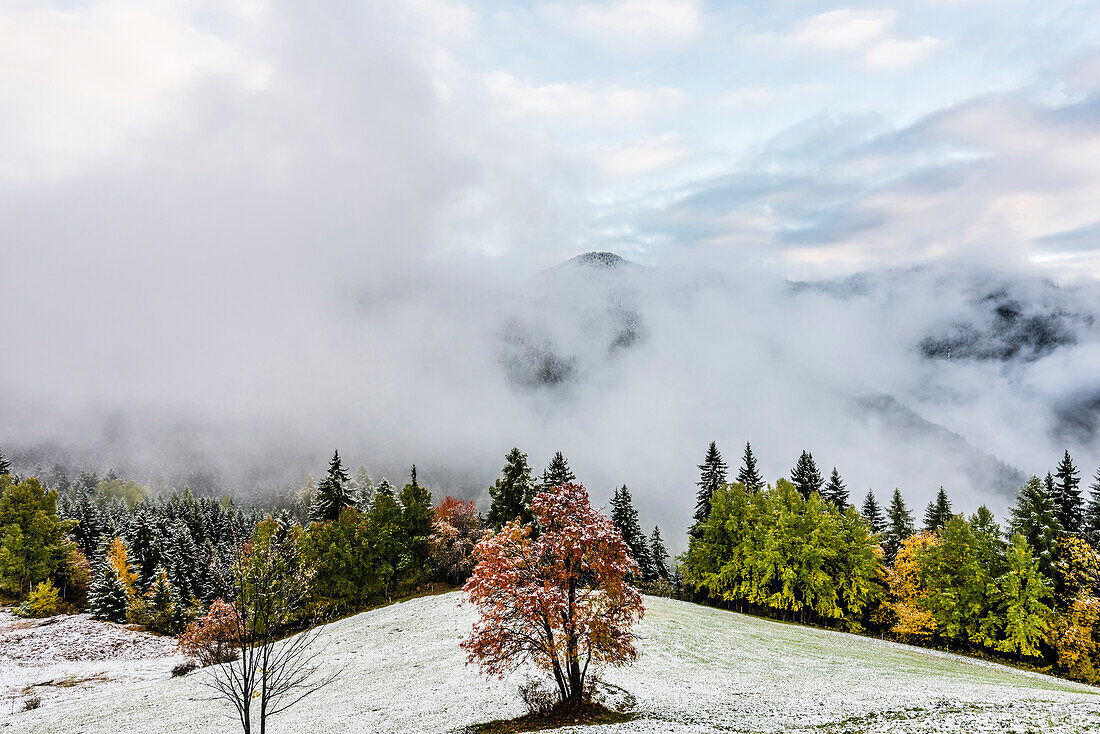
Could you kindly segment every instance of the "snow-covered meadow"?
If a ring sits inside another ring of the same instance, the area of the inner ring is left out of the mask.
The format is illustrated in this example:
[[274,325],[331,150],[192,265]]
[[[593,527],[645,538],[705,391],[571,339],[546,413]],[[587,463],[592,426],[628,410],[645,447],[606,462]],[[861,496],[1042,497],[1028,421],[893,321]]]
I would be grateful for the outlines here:
[[[973,659],[854,636],[783,624],[676,601],[647,597],[647,616],[639,626],[641,657],[634,667],[608,671],[606,679],[627,689],[636,699],[637,721],[597,729],[608,732],[1026,732],[1059,733],[1100,731],[1100,690]],[[327,665],[342,669],[339,680],[274,721],[276,732],[291,734],[353,732],[453,732],[473,723],[523,714],[515,687],[523,676],[502,682],[487,681],[465,662],[457,643],[469,630],[474,610],[460,606],[456,592],[396,604],[333,623],[322,635]],[[179,678],[169,677],[170,656],[154,656],[138,674],[133,660],[20,662],[17,675],[58,677],[66,667],[81,675],[99,674],[100,684],[76,692],[72,698],[46,698],[38,710],[0,715],[0,728],[35,734],[118,734],[122,732],[233,732],[238,726],[225,703],[211,700],[204,670]],[[11,645],[0,643],[4,671],[12,667]]]

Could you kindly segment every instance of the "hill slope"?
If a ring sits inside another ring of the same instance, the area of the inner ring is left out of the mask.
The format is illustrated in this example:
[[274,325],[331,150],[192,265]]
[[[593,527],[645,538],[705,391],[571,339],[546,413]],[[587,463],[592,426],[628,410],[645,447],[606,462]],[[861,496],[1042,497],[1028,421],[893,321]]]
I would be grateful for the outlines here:
[[[623,725],[592,728],[592,732],[689,732],[712,731],[765,732],[1082,732],[1100,729],[1100,700],[1095,689],[963,657],[869,639],[773,622],[675,601],[647,598],[648,615],[639,629],[641,658],[633,668],[611,671],[607,678],[634,693],[642,719]],[[323,635],[329,664],[344,668],[339,681],[275,720],[274,730],[288,734],[355,732],[448,732],[472,723],[522,714],[513,681],[488,682],[465,664],[456,643],[467,633],[474,614],[452,593],[397,604],[333,623]],[[223,703],[210,701],[201,670],[181,679],[164,679],[15,715],[9,722],[27,733],[233,732],[236,725]]]

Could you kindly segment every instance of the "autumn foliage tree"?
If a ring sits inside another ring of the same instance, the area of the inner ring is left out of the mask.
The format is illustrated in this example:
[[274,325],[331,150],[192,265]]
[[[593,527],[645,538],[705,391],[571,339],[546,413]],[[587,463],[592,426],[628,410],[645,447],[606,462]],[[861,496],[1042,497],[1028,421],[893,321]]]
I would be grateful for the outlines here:
[[583,703],[596,665],[622,665],[637,659],[631,627],[644,613],[641,595],[627,580],[640,573],[622,536],[607,517],[592,507],[585,487],[570,483],[543,491],[533,499],[533,512],[541,533],[533,540],[531,526],[512,520],[494,534],[488,534],[473,550],[478,563],[463,589],[466,599],[478,608],[480,615],[470,636],[461,643],[470,663],[478,663],[483,673],[501,677],[529,661],[553,677],[561,702]]
[[428,552],[433,571],[438,577],[454,583],[462,582],[470,575],[474,566],[473,548],[482,535],[484,525],[473,500],[461,500],[447,495],[434,510],[432,534],[428,537]]

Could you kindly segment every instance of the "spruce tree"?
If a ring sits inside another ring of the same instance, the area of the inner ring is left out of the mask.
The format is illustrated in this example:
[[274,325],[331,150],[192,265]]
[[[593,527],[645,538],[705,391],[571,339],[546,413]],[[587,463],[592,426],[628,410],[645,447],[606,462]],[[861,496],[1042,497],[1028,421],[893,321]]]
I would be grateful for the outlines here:
[[506,457],[506,463],[502,470],[502,475],[489,490],[491,504],[487,518],[488,524],[497,530],[505,523],[517,518],[524,524],[530,523],[532,519],[531,502],[535,493],[535,485],[526,454],[514,447]]
[[881,533],[886,529],[886,525],[881,508],[878,503],[873,493],[873,491],[869,489],[862,506],[861,513],[870,525],[873,533]]
[[726,482],[728,468],[716,446],[716,442],[712,441],[709,446],[703,463],[698,466],[700,473],[700,479],[697,483],[698,488],[696,508],[694,515],[694,524],[690,534],[695,535],[702,524],[706,522],[711,508],[711,497],[716,489]]
[[125,538],[131,564],[136,566],[139,573],[141,589],[146,589],[153,580],[155,571],[162,561],[163,535],[155,510],[144,500],[136,504],[131,514]]
[[610,502],[612,522],[620,532],[641,572],[642,579],[647,581],[655,579],[655,574],[650,561],[647,540],[641,529],[638,518],[638,514],[632,503],[632,498],[625,484],[620,489],[616,489]]
[[1093,482],[1090,486],[1090,496],[1085,513],[1085,532],[1086,540],[1096,549],[1100,549],[1100,468],[1098,468]]
[[830,505],[842,511],[848,507],[849,503],[849,493],[840,476],[836,467],[834,467],[829,480],[822,491],[822,498]]
[[932,532],[937,531],[945,526],[947,522],[952,516],[952,509],[945,490],[942,484],[937,493],[936,499],[927,505],[924,520],[924,530]]
[[668,580],[670,579],[670,574],[667,563],[669,555],[660,533],[659,526],[655,526],[649,540],[649,553],[652,566],[657,578]]
[[557,451],[552,458],[542,476],[542,488],[547,489],[573,482],[577,479],[569,466],[561,451]]
[[368,534],[371,540],[372,561],[382,580],[387,594],[394,589],[399,579],[402,555],[405,545],[402,541],[402,522],[401,509],[395,497],[392,485],[384,477],[379,484],[373,505],[367,520]]
[[1056,507],[1058,520],[1063,532],[1078,535],[1082,533],[1084,524],[1083,511],[1083,502],[1079,486],[1080,480],[1078,470],[1074,465],[1067,449],[1063,458],[1056,469],[1055,476],[1057,480],[1053,497]]
[[890,504],[887,510],[887,523],[884,544],[885,559],[888,564],[892,565],[903,541],[914,534],[914,521],[912,512],[907,508],[899,489],[895,487]]
[[9,475],[12,473],[12,466],[10,461],[0,451],[0,476]]
[[179,594],[182,599],[200,595],[198,573],[198,553],[193,539],[186,526],[178,520],[168,537],[163,560],[163,568],[172,586]]
[[1054,566],[1056,558],[1058,534],[1062,531],[1057,518],[1056,507],[1048,489],[1038,478],[1033,476],[1020,490],[1015,506],[1011,508],[1010,535],[1022,535],[1034,553],[1041,573],[1048,578],[1054,578]]
[[744,451],[742,464],[737,477],[737,481],[744,485],[751,492],[757,492],[764,488],[765,482],[757,467],[757,461],[751,449],[751,445],[747,442]]
[[325,477],[318,485],[310,512],[310,522],[329,522],[338,519],[344,508],[354,505],[356,501],[349,489],[349,475],[342,465],[338,450],[334,454]]
[[432,534],[434,517],[430,491],[418,484],[415,464],[412,465],[410,482],[404,486],[398,497],[401,508],[401,528],[405,546],[406,565],[416,574],[422,574],[428,558],[428,537]]
[[816,492],[820,493],[825,480],[820,473],[812,456],[809,452],[803,450],[791,474],[791,480],[804,499],[808,499],[812,493]]
[[355,475],[351,482],[350,489],[355,502],[355,506],[364,513],[369,512],[372,503],[375,490],[374,484],[366,467],[360,465],[356,471]]
[[89,607],[93,618],[110,622],[125,623],[128,603],[128,596],[126,588],[114,567],[109,562],[100,562],[98,569],[89,593]]

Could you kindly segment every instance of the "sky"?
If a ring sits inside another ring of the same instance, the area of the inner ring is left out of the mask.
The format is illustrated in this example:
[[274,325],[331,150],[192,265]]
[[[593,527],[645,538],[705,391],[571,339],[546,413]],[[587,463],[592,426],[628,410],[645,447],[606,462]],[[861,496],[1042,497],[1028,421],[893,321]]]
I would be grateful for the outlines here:
[[[571,438],[561,403],[579,415],[572,441],[582,447],[613,444],[639,421],[633,407],[656,386],[677,418],[650,439],[668,447],[657,458],[681,463],[640,492],[678,524],[672,488],[688,480],[708,435],[727,436],[731,463],[750,426],[772,437],[772,475],[817,441],[861,471],[857,432],[846,447],[830,445],[827,400],[797,438],[783,439],[761,401],[739,427],[729,410],[741,394],[725,394],[714,411],[689,412],[700,377],[684,365],[692,345],[658,341],[702,320],[699,283],[718,272],[740,295],[721,307],[766,313],[759,349],[780,329],[801,333],[814,311],[786,309],[781,283],[913,267],[988,268],[1092,292],[1100,262],[1100,3],[938,0],[891,4],[747,3],[653,0],[464,3],[458,0],[304,3],[159,0],[49,3],[9,0],[0,4],[0,310],[8,356],[0,368],[0,446],[99,446],[102,461],[131,461],[157,435],[177,462],[229,464],[258,445],[276,446],[289,473],[319,472],[330,444],[356,446],[363,462],[397,466],[425,457],[449,481],[483,484],[512,443],[527,438],[535,464]],[[649,317],[659,372],[581,397],[516,395],[499,374],[499,324],[530,308],[515,301],[537,273],[584,251],[611,251],[671,275]],[[959,316],[947,306],[940,313],[912,287],[890,308],[841,314],[819,326],[857,344],[867,394],[885,392],[1028,473],[1044,469],[1060,440],[1043,421],[1074,395],[1099,395],[1090,375],[1091,344],[1013,372],[973,364],[926,375],[900,343],[884,358],[875,342]],[[637,482],[626,443],[601,461],[595,448],[574,452],[601,483]],[[789,374],[802,390],[826,382],[854,394],[849,358],[832,355],[826,375]],[[937,379],[972,397],[955,407],[928,397]],[[998,428],[1022,415],[1036,424],[1031,432]],[[935,478],[921,475],[917,498],[933,491]],[[1091,437],[1074,448],[1100,461]]]

